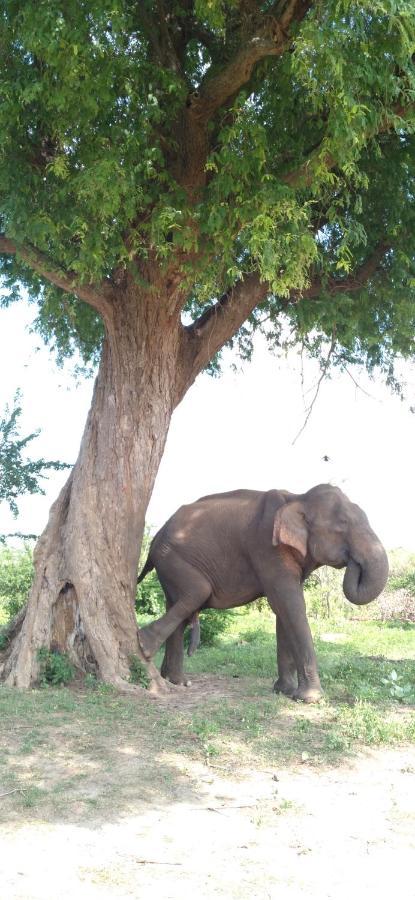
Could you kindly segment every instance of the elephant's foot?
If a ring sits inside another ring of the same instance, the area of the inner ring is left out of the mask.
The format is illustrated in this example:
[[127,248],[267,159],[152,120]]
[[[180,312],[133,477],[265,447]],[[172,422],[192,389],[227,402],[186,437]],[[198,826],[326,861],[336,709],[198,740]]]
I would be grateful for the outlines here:
[[150,660],[155,654],[160,647],[160,643],[157,638],[153,634],[151,630],[152,626],[151,625],[138,629],[138,640],[142,651],[146,659]]
[[298,701],[306,703],[317,703],[322,699],[323,693],[320,687],[313,687],[305,685],[301,686],[297,686],[295,682],[278,678],[273,687],[274,692],[283,694],[289,698]]
[[161,674],[164,679],[174,685],[179,685],[187,687],[191,686],[191,682],[189,678],[181,671],[176,671],[167,669],[163,664],[161,670]]
[[292,699],[297,691],[298,687],[296,682],[292,681],[285,680],[279,677],[275,682],[273,686],[273,691],[276,693],[280,693]]
[[314,687],[300,687],[292,694],[292,699],[309,704],[316,703],[323,699],[323,693],[321,688]]

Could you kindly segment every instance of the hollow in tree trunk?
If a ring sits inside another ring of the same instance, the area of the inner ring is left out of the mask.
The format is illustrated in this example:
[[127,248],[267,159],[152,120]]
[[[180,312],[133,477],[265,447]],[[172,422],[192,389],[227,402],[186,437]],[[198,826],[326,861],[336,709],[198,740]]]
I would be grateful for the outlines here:
[[[131,655],[140,655],[134,606],[137,567],[146,511],[163,451],[173,409],[180,398],[177,386],[180,357],[181,326],[177,320],[163,316],[163,305],[152,296],[137,304],[136,293],[124,296],[122,304],[114,305],[107,320],[102,356],[78,459],[68,480],[50,511],[49,522],[36,547],[34,555],[35,577],[24,619],[11,639],[0,663],[0,674],[8,684],[24,688],[35,682],[38,675],[38,650],[43,647],[68,653],[77,668],[94,673],[107,682],[127,687]],[[160,685],[155,667],[150,664],[150,673]]]

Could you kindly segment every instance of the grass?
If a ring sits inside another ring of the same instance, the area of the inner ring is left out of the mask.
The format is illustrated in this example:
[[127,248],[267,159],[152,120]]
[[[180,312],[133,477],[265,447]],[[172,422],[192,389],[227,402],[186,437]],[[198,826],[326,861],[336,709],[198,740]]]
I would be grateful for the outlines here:
[[[186,664],[188,673],[222,676],[211,695],[208,680],[199,687],[195,703],[158,703],[153,700],[122,696],[89,678],[83,690],[66,687],[43,687],[26,693],[0,686],[0,794],[15,791],[0,801],[0,807],[13,816],[77,817],[81,820],[99,816],[109,809],[122,814],[136,798],[171,797],[180,788],[183,770],[200,760],[231,772],[248,766],[274,768],[305,762],[320,766],[347,760],[365,747],[406,743],[415,739],[415,626],[358,621],[318,622],[312,624],[325,698],[321,704],[311,707],[293,703],[271,691],[275,668],[275,640],[273,616],[255,609],[235,616],[230,629],[214,648],[201,648]],[[403,694],[396,691],[397,686],[406,688]]]

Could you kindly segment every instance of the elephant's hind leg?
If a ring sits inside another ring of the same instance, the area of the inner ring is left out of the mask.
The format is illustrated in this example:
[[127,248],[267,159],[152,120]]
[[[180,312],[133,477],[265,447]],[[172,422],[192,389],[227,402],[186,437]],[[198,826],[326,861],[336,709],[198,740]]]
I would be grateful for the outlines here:
[[166,641],[164,657],[161,667],[161,675],[174,684],[184,684],[188,683],[184,673],[184,646],[183,639],[184,637],[185,623],[181,623]]
[[[178,649],[180,633],[181,646],[183,642],[183,631],[186,621],[207,602],[212,592],[212,588],[206,577],[190,564],[182,560],[175,551],[171,551],[167,560],[162,560],[157,570],[167,601],[168,607],[165,614],[157,620],[139,631],[139,639],[144,653],[148,658],[152,657],[165,642],[172,637],[173,641],[169,644],[168,657],[173,659]],[[177,629],[181,629],[175,638],[174,635]],[[172,668],[179,667],[179,661]]]
[[[187,684],[184,674],[184,634],[186,623],[182,621],[174,632],[166,639],[164,656],[161,668],[161,676],[174,684]],[[167,596],[167,610],[172,606],[172,601]]]

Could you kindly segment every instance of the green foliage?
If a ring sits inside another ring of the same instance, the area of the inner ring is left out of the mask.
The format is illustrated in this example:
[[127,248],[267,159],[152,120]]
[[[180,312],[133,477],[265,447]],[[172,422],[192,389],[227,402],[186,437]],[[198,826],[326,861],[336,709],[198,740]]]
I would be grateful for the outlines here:
[[405,589],[415,599],[415,557],[412,556],[409,561],[407,568],[392,574],[390,585],[393,590]]
[[322,567],[312,574],[305,583],[305,592],[308,614],[318,619],[327,619],[338,620],[352,618],[382,619],[388,621],[393,619],[415,621],[415,555],[402,550],[391,550],[389,554],[390,573],[388,581],[380,597],[368,606],[357,608],[348,602],[344,596],[342,586],[344,571],[335,570],[329,567]]
[[[155,570],[152,570],[139,585],[137,585],[135,606],[138,613],[144,613],[153,616],[161,616],[165,610],[165,597]],[[150,529],[146,527],[141,548],[138,572],[142,570],[149,554],[151,540]]]
[[137,612],[155,616],[161,615],[165,610],[165,600],[163,592],[155,570],[154,570],[137,586],[136,599],[136,608]]
[[145,666],[138,656],[132,655],[129,660],[130,670],[130,683],[138,684],[147,689],[150,683],[148,672]]
[[[218,638],[225,634],[231,626],[233,615],[231,610],[213,610],[208,609],[200,613],[200,628],[201,646],[214,646],[217,642]],[[187,639],[190,640],[190,631]]]
[[29,544],[25,544],[24,548],[20,550],[5,547],[0,549],[0,623],[3,616],[6,621],[14,617],[25,604],[27,600],[33,577],[33,566],[32,549]]
[[[415,169],[414,90],[415,0],[336,0],[311,4],[306,17],[294,27],[291,47],[280,58],[268,57],[254,67],[250,80],[212,115],[207,131],[206,184],[188,192],[180,176],[183,158],[193,151],[183,144],[183,124],[190,94],[209,92],[209,84],[220,72],[226,80],[233,59],[282,12],[283,4],[247,4],[241,0],[198,0],[193,4],[166,2],[164,16],[155,0],[71,0],[61,5],[35,0],[4,0],[0,25],[0,79],[3,93],[0,114],[0,231],[19,244],[38,248],[55,268],[72,272],[80,283],[115,278],[126,266],[146,291],[141,268],[149,256],[167,266],[173,255],[179,259],[188,293],[185,313],[194,316],[253,269],[271,284],[269,297],[249,318],[233,341],[245,358],[252,352],[252,335],[265,324],[271,346],[284,344],[281,325],[288,320],[288,342],[301,340],[310,354],[324,355],[327,340],[335,345],[330,364],[364,363],[370,370],[379,366],[392,386],[396,388],[395,355],[413,356],[415,347],[415,212],[412,198]],[[62,358],[79,349],[86,364],[96,364],[102,340],[102,325],[95,311],[40,278],[20,256],[0,256],[6,304],[17,298],[23,284],[39,308],[36,328]],[[376,253],[383,246],[378,265],[356,284],[346,279]],[[301,296],[310,280],[320,278],[320,287],[312,302]]]
[[73,680],[75,672],[67,654],[56,651],[49,650],[43,647],[38,650],[37,656],[39,663],[39,683],[43,686],[57,686],[64,685]]
[[403,703],[411,704],[415,704],[415,682],[405,681],[403,676],[398,675],[395,669],[392,669],[387,678],[382,678],[382,683],[386,685],[389,689],[390,696],[398,700]]
[[342,583],[344,575],[344,571],[339,571],[329,567],[322,567],[313,573],[307,580],[305,584],[305,593],[308,615],[319,618],[335,619],[345,617],[353,614],[353,608],[345,599],[342,588]]
[[[44,788],[45,769],[50,765],[51,734],[55,744],[64,748],[69,768],[82,751],[84,778],[91,776],[93,791],[82,789],[82,797],[92,792],[106,822],[110,811],[122,814],[137,794],[136,769],[133,758],[128,786],[125,763],[114,765],[120,758],[120,747],[132,747],[147,760],[149,796],[154,781],[159,799],[161,785],[173,800],[183,776],[172,763],[179,753],[184,766],[216,758],[221,776],[238,768],[242,775],[248,770],[279,774],[290,765],[297,771],[306,762],[308,772],[321,772],[322,765],[347,764],[368,746],[389,748],[413,743],[415,736],[415,716],[410,704],[404,705],[390,694],[390,685],[382,682],[395,670],[404,685],[410,682],[414,663],[414,626],[403,628],[400,623],[346,622],[342,627],[343,643],[319,643],[317,648],[326,701],[315,708],[272,694],[272,683],[275,673],[275,642],[273,614],[250,607],[248,612],[237,612],[220,648],[203,648],[185,664],[189,672],[202,672],[215,681],[219,671],[223,687],[220,691],[198,690],[195,682],[190,691],[196,690],[197,708],[192,704],[137,703],[136,698],[114,691],[109,685],[94,682],[94,690],[77,691],[63,687],[21,692],[4,685],[0,688],[0,719],[6,732],[9,752],[0,754],[0,779],[4,792],[20,787],[33,793]],[[58,800],[63,815],[73,802],[79,806],[80,782],[66,776],[41,797],[43,819],[53,821]],[[22,782],[22,755],[30,753],[30,783]],[[282,783],[274,800],[277,816],[286,806]],[[261,640],[244,644],[245,633],[258,633],[262,626]],[[20,793],[12,793],[4,803],[21,805]],[[108,772],[114,789],[108,798]],[[414,773],[407,765],[405,779]],[[79,816],[85,816],[83,805]]]
[[26,455],[28,445],[38,436],[39,430],[25,437],[21,437],[19,420],[22,413],[20,402],[20,396],[19,391],[15,396],[12,408],[7,405],[0,421],[0,502],[6,502],[15,517],[18,513],[17,498],[24,494],[45,493],[39,480],[47,478],[47,472],[53,470],[57,471],[71,467],[67,464],[55,461],[47,461],[43,458],[36,460],[27,459]]
[[327,734],[324,742],[327,749],[335,751],[347,751],[358,745],[374,745],[391,744],[403,737],[402,730],[407,740],[411,737],[411,729],[401,729],[397,723],[392,719],[385,718],[383,712],[366,701],[362,700],[357,702],[352,709],[348,708],[343,708],[337,711],[331,729]]

